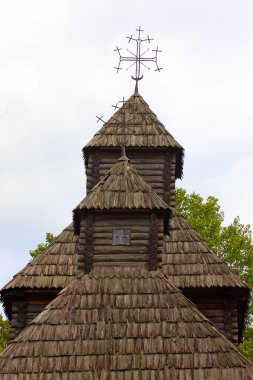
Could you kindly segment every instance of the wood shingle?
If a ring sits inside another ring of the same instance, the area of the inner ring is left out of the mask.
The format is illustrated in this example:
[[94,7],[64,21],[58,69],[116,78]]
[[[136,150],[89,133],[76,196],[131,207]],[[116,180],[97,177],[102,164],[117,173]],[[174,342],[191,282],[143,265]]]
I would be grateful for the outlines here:
[[253,379],[253,365],[239,352],[235,346],[213,327],[210,323],[181,292],[171,285],[161,271],[149,271],[143,268],[112,268],[97,268],[86,275],[81,274],[52,301],[41,314],[32,321],[7,348],[0,356],[0,373],[3,380],[23,379],[65,380],[76,379],[159,379],[184,380],[217,379],[236,379],[245,380]]
[[[97,148],[108,149],[118,147],[124,139],[128,148],[154,148],[156,149],[163,148],[169,149],[175,152],[177,157],[176,172],[176,177],[181,179],[183,170],[183,165],[184,149],[166,129],[162,123],[158,119],[154,112],[152,112],[149,106],[140,95],[133,95],[123,105],[103,126],[86,145],[83,149],[83,153],[86,161],[86,166],[89,159],[89,153],[92,149]],[[121,118],[122,111],[124,114],[126,126],[122,129]]]

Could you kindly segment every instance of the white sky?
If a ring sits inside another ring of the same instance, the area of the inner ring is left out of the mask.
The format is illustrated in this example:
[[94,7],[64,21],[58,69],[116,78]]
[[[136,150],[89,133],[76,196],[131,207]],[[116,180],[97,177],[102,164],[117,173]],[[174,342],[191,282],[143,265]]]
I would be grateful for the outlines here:
[[134,83],[126,71],[117,74],[113,67],[118,64],[118,57],[113,51],[116,45],[124,48],[128,47],[126,36],[132,34],[140,24],[146,33],[155,38],[154,47],[158,46],[164,51],[160,56],[160,63],[164,70],[160,73],[143,71],[144,78],[140,86],[141,94],[164,125],[185,148],[184,180],[177,184],[204,196],[213,195],[218,197],[228,224],[238,214],[243,222],[253,224],[253,209],[251,199],[253,184],[253,152],[252,148],[253,136],[253,4],[252,0],[158,0],[154,1],[134,0],[122,1],[104,0],[0,0],[0,225],[1,236],[0,243],[1,266],[0,271],[0,287],[4,284],[29,261],[29,251],[44,239],[46,230],[58,235],[71,220],[73,207],[85,196],[85,180],[81,149],[101,126],[96,123],[96,115],[103,115],[106,120],[113,112],[112,105],[123,97],[127,98],[133,93]]

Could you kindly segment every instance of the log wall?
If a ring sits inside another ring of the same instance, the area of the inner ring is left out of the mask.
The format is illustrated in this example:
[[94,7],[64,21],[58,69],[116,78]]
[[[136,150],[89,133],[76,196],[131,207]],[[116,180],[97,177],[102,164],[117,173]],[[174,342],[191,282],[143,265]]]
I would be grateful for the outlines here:
[[[175,153],[169,151],[156,149],[156,151],[148,150],[138,150],[130,148],[127,148],[127,155],[131,162],[138,172],[143,178],[156,192],[160,196],[173,208],[175,205],[175,192],[176,170],[176,157]],[[91,190],[120,157],[120,150],[116,149],[106,150],[99,149],[101,150],[92,150],[89,154],[88,162],[86,170],[87,180],[87,193]]]
[[56,294],[54,291],[50,297],[41,296],[37,294],[36,296],[30,295],[24,296],[24,300],[17,299],[12,301],[12,308],[11,323],[10,338],[11,340],[15,338],[36,316],[42,312],[49,302],[50,302],[55,298]]
[[228,296],[225,291],[214,292],[206,289],[200,293],[199,289],[193,290],[181,289],[185,296],[195,303],[198,308],[213,324],[217,329],[221,332],[230,340],[234,343],[238,345],[238,330],[239,326],[238,315],[238,308],[236,298],[232,296]]
[[[161,256],[163,247],[163,217],[153,213],[132,212],[121,212],[122,213],[114,212],[97,212],[93,215],[92,220],[90,215],[84,215],[81,219],[81,228],[79,242],[79,246],[78,269],[87,272],[91,269],[90,263],[92,260],[92,266],[121,265],[133,265],[148,266],[151,268],[155,268],[161,260]],[[130,245],[113,245],[113,228],[124,229],[130,229]]]

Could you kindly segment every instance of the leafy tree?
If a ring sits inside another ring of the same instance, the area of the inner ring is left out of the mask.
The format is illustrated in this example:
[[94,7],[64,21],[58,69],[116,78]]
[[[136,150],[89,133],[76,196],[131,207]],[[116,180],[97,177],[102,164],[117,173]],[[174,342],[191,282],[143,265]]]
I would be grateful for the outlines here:
[[0,353],[6,347],[9,341],[10,325],[8,321],[9,320],[4,320],[2,315],[0,313]]
[[32,258],[36,257],[39,253],[49,246],[55,239],[56,238],[52,233],[48,232],[46,234],[45,243],[42,243],[38,244],[36,249],[32,250],[29,251],[29,252],[32,257]]
[[242,351],[247,357],[247,358],[253,362],[253,329],[252,327],[248,327],[245,332],[244,337],[243,343],[239,346]]
[[[250,288],[253,288],[253,247],[252,232],[250,226],[242,224],[239,217],[234,218],[233,222],[227,226],[223,226],[224,214],[221,210],[217,197],[209,196],[205,200],[197,193],[188,194],[185,189],[178,188],[176,192],[176,204],[177,210],[183,214],[187,222],[193,226],[197,232],[199,232],[209,245],[238,275]],[[241,349],[248,358],[253,360],[253,298],[250,299],[249,309],[243,343],[240,346]]]
[[224,219],[224,214],[221,210],[220,206],[218,203],[218,199],[212,196],[207,197],[206,201],[198,194],[194,192],[192,194],[188,194],[185,189],[179,188],[176,191],[176,206],[178,211],[181,212],[189,224],[195,228],[208,243],[213,249],[217,248],[219,244],[222,223]]

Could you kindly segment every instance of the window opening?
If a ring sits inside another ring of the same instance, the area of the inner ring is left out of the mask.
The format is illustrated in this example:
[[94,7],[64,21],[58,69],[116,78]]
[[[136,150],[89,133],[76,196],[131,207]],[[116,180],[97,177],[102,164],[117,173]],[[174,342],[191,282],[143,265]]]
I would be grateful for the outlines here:
[[113,245],[130,245],[130,229],[124,229],[114,228],[113,231]]

